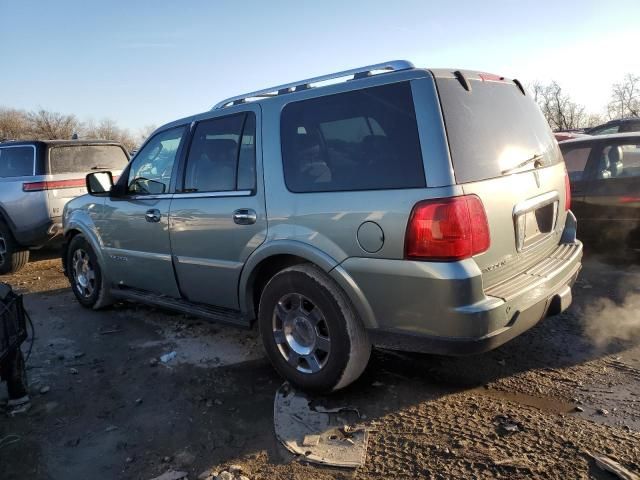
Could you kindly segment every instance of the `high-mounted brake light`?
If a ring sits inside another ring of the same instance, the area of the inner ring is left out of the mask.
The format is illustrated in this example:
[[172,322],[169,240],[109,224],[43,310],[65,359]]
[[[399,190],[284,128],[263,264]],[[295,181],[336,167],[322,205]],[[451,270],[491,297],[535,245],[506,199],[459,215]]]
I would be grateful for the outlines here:
[[71,179],[69,180],[46,181],[36,182],[29,182],[23,183],[23,191],[28,192],[48,190],[66,188],[71,188],[86,187],[86,179]]
[[569,173],[565,171],[565,211],[569,210],[571,206],[571,192],[570,179],[568,174]]
[[505,81],[504,77],[499,75],[488,73],[479,73],[478,75],[481,80],[484,81],[495,81],[499,82],[501,81]]
[[441,261],[455,261],[465,259],[484,252],[488,250],[490,245],[490,235],[487,217],[481,200],[475,195],[462,196],[432,200],[421,201],[414,206],[407,228],[405,238],[405,257],[411,259]]

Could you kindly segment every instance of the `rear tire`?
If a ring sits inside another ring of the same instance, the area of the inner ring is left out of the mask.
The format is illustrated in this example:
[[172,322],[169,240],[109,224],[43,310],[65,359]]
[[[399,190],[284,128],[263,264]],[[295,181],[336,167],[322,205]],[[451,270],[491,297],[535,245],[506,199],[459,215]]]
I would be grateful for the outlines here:
[[28,263],[29,257],[29,250],[19,245],[15,240],[9,228],[4,222],[0,221],[0,275],[5,274],[9,274],[17,272],[23,268]]
[[82,234],[77,234],[71,241],[69,245],[66,258],[67,262],[66,269],[73,293],[78,301],[82,306],[96,310],[107,306],[113,303],[108,286],[109,284],[104,275],[103,270],[92,247]]
[[266,285],[261,296],[258,315],[260,331],[265,350],[275,369],[286,379],[303,390],[319,392],[331,392],[345,387],[360,377],[368,362],[371,351],[371,346],[365,329],[346,295],[335,282],[316,266],[302,263],[280,271]]

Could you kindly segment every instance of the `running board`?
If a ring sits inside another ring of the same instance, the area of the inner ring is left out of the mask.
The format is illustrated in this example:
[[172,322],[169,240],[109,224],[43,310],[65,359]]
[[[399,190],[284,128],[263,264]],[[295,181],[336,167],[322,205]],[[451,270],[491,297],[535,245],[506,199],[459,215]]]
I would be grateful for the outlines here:
[[115,288],[110,291],[112,296],[119,299],[128,300],[160,307],[199,317],[221,323],[239,326],[250,327],[250,322],[241,312],[223,308],[219,308],[201,304],[193,303],[181,299],[177,299],[141,290],[128,288]]

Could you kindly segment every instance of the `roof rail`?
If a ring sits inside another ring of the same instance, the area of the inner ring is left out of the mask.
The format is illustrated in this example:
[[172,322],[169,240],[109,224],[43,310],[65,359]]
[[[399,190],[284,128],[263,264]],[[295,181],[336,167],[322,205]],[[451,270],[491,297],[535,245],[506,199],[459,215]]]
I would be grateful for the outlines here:
[[312,84],[351,76],[353,80],[373,75],[375,71],[390,72],[412,69],[414,66],[411,62],[404,60],[395,60],[386,62],[362,67],[321,76],[273,87],[228,98],[216,104],[211,110],[214,110],[244,103],[249,99],[266,98],[303,90],[311,88]]

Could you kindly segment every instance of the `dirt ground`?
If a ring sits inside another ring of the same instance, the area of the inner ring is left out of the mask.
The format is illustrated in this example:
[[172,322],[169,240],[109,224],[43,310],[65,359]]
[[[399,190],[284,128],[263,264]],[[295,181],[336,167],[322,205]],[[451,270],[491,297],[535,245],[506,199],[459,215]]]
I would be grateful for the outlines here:
[[[16,417],[0,416],[0,479],[150,479],[170,469],[188,471],[190,480],[207,471],[219,471],[230,464],[240,465],[249,479],[552,478],[564,479],[616,478],[600,469],[590,455],[606,455],[632,471],[640,474],[640,266],[587,259],[574,292],[574,304],[567,313],[550,319],[493,352],[473,357],[454,358],[375,351],[363,377],[348,389],[324,400],[329,404],[357,406],[371,429],[366,464],[357,470],[335,469],[309,464],[285,451],[274,437],[273,396],[282,382],[263,356],[256,332],[223,326],[140,305],[122,304],[97,313],[78,306],[61,271],[59,260],[41,257],[19,274],[2,278],[23,293],[37,331],[28,369],[33,404],[27,413]],[[174,351],[178,354],[169,363],[158,362],[159,356]],[[7,395],[0,387],[0,400]]]

